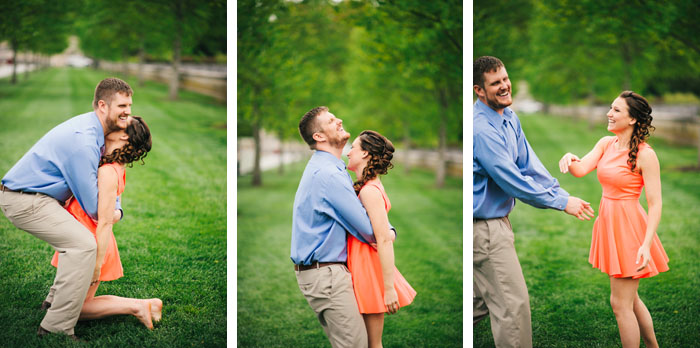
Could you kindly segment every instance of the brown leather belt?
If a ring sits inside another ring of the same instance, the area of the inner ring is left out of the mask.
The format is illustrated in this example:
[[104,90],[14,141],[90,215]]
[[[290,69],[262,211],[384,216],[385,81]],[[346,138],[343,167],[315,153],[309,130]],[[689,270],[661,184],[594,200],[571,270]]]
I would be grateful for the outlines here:
[[7,192],[20,192],[22,191],[14,190],[13,190],[7,187],[2,184],[0,184],[0,191]]
[[316,269],[322,267],[333,265],[346,265],[346,263],[344,262],[314,262],[309,265],[296,265],[295,263],[294,267],[295,271],[303,271],[312,269]]

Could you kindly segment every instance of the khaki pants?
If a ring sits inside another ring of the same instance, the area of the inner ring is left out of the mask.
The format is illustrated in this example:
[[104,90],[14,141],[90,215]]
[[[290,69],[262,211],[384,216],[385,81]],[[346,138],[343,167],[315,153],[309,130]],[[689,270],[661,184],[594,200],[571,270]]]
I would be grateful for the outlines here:
[[[30,194],[14,192],[0,191],[0,207],[7,218],[17,227],[50,244],[59,254],[59,260],[53,287],[55,291],[54,299],[40,326],[51,332],[62,332],[69,335],[74,334],[74,326],[78,320],[83,303],[87,293],[94,269],[96,258],[96,242],[92,234],[60,205],[57,200],[42,194]],[[46,267],[50,267],[50,255],[46,254]]]
[[529,299],[527,288],[517,256],[514,245],[514,236],[510,222],[507,217],[501,218],[474,221],[473,228],[473,268],[474,286],[473,309],[473,324],[475,325],[486,316],[490,316],[492,331],[496,347],[532,347],[532,334]]
[[341,264],[337,264],[301,271],[295,271],[299,287],[309,304],[316,314],[333,348],[342,347],[368,347],[368,340],[366,330],[362,316],[359,311],[354,294],[351,275],[347,267]]

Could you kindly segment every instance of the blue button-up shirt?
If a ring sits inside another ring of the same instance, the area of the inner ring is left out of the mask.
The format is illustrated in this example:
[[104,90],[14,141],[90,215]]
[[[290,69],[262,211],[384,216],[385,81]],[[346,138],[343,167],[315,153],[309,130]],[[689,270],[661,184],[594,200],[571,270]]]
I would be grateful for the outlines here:
[[13,190],[19,190],[27,192],[39,192],[65,202],[73,194],[85,212],[93,219],[97,218],[98,193],[97,180],[97,171],[102,149],[105,141],[103,128],[95,112],[90,112],[72,118],[56,126],[41,138],[7,173],[2,180],[2,184]]
[[312,156],[307,165],[303,174],[296,193],[293,210],[293,220],[291,246],[291,258],[294,263],[308,265],[314,262],[345,262],[347,258],[346,230],[361,241],[372,243],[376,242],[370,221],[365,209],[359,200],[352,186],[352,181],[348,173],[344,162],[328,152],[317,150]]
[[473,131],[473,218],[487,219],[507,216],[512,210],[515,204],[515,198],[538,208],[550,208],[562,210],[566,207],[569,195],[550,174],[542,164],[529,144],[522,129],[518,117],[510,108],[506,107],[502,116],[479,100],[473,106],[474,114]]

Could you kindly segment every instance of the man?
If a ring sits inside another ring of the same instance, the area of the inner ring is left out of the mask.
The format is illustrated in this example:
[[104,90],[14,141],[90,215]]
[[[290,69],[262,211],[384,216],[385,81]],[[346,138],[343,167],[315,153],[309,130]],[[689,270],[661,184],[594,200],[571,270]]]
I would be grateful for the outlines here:
[[315,152],[309,161],[301,179],[294,201],[291,253],[299,288],[316,314],[333,347],[368,347],[367,335],[363,319],[359,311],[354,295],[351,275],[346,267],[347,255],[346,231],[366,243],[376,243],[368,215],[357,197],[345,164],[341,159],[342,150],[351,135],[343,129],[342,121],[329,112],[327,107],[321,106],[311,110],[303,116],[299,124],[299,130],[302,137]]
[[589,220],[594,213],[589,203],[568,194],[548,172],[537,157],[527,141],[517,116],[508,106],[512,104],[511,83],[504,65],[498,58],[486,56],[474,61],[474,90],[478,97],[474,105],[473,141],[473,270],[474,274],[473,325],[490,314],[493,337],[497,347],[532,347],[530,309],[527,289],[514,245],[514,236],[508,216],[515,204],[515,198],[536,207],[562,210],[582,220]]
[[42,336],[49,333],[63,333],[76,340],[74,329],[95,270],[96,256],[96,240],[90,232],[62,207],[65,201],[73,195],[86,213],[97,220],[98,189],[97,184],[97,169],[104,145],[104,137],[113,131],[126,128],[131,110],[133,90],[125,81],[109,77],[98,84],[95,91],[92,112],[73,117],[52,129],[33,146],[9,171],[1,181],[0,190],[0,207],[7,218],[17,227],[48,243],[59,252],[59,264],[53,286],[54,299],[38,329],[38,335]]

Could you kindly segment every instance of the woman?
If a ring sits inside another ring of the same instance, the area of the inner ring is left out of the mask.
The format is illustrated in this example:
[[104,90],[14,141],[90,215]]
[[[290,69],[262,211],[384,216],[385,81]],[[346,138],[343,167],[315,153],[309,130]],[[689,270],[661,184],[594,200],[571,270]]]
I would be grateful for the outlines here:
[[376,248],[361,242],[352,235],[348,235],[348,268],[352,275],[354,291],[360,312],[364,318],[370,348],[382,347],[382,335],[384,320],[384,313],[394,314],[399,308],[410,304],[417,294],[394,266],[393,235],[390,231],[387,214],[391,205],[378,176],[386,173],[393,166],[390,162],[393,156],[394,148],[392,143],[377,132],[365,130],[353,142],[348,156],[348,169],[355,172],[357,180],[354,184],[354,188],[367,212],[377,241]]
[[[124,275],[115,239],[112,230],[112,225],[121,219],[121,210],[115,210],[115,202],[124,190],[125,182],[125,165],[132,166],[132,162],[142,160],[151,148],[151,137],[149,128],[140,116],[131,116],[129,124],[126,129],[113,132],[105,136],[105,154],[101,159],[98,171],[98,219],[97,223],[86,214],[75,199],[70,200],[65,207],[72,215],[94,234],[98,242],[96,263],[91,284],[80,314],[79,320],[97,319],[120,314],[134,315],[149,329],[153,329],[153,323],[161,320],[162,304],[161,299],[137,299],[106,295],[94,297],[100,282],[118,279]],[[54,289],[52,288],[43,306],[48,309],[52,303]],[[58,253],[55,253],[51,263],[56,267],[58,263]]]
[[[608,123],[607,128],[614,136],[603,137],[588,154],[581,159],[570,153],[565,154],[559,162],[561,173],[569,172],[576,177],[582,177],[597,168],[597,176],[603,188],[603,193],[599,209],[599,215],[594,224],[589,259],[592,266],[609,275],[611,291],[610,302],[617,321],[623,347],[639,347],[640,333],[647,347],[658,347],[653,327],[651,315],[637,293],[639,279],[651,277],[668,270],[668,258],[656,234],[662,211],[662,201],[659,164],[655,151],[646,143],[651,127],[651,108],[645,98],[631,91],[623,91],[613,102],[607,115]],[[643,188],[645,188],[649,211],[648,216],[638,201]]]

